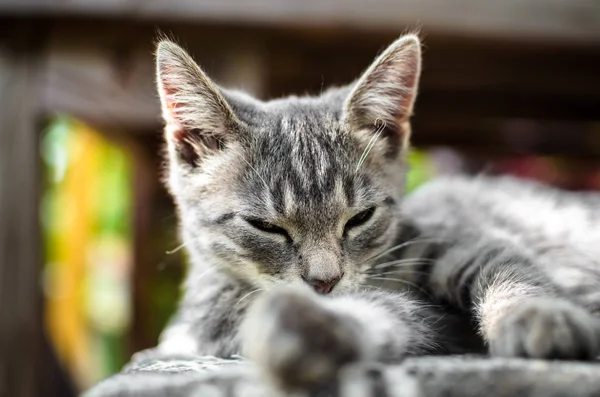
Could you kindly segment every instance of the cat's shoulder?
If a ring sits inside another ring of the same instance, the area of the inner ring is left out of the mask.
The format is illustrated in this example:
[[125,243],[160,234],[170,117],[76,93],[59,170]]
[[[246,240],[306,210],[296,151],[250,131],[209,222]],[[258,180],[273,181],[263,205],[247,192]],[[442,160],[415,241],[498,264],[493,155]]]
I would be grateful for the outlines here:
[[485,213],[503,211],[516,205],[531,207],[541,206],[545,208],[561,206],[567,203],[575,203],[580,200],[573,193],[568,193],[540,182],[509,176],[482,176],[463,176],[441,177],[426,183],[406,197],[404,209],[410,212],[423,214],[429,216],[446,216],[450,213],[462,213],[466,211],[472,214],[477,210],[484,210]]
[[514,197],[514,195],[551,195],[560,192],[560,190],[540,182],[511,176],[488,176],[484,175],[470,176],[445,176],[434,179],[426,183],[416,190],[412,195],[425,196],[460,197],[464,198],[472,196],[481,197],[487,197],[499,195],[509,195]]

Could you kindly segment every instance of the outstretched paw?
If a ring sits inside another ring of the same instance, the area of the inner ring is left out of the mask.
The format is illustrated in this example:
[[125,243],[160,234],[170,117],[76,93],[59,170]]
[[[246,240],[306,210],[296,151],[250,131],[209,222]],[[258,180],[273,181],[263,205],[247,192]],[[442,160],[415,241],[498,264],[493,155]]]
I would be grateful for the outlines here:
[[325,385],[335,378],[340,367],[345,364],[359,360],[362,356],[359,325],[348,318],[327,310],[319,301],[320,297],[316,296],[311,292],[287,287],[270,293],[257,302],[248,314],[243,331],[244,345],[246,352],[262,369],[277,386],[286,390],[309,389]]
[[598,320],[585,310],[567,301],[559,299],[546,299],[538,298],[526,301],[514,308],[513,312],[500,321],[496,336],[490,342],[490,351],[492,355],[501,356],[513,356],[546,359],[594,359],[600,352],[600,332]]

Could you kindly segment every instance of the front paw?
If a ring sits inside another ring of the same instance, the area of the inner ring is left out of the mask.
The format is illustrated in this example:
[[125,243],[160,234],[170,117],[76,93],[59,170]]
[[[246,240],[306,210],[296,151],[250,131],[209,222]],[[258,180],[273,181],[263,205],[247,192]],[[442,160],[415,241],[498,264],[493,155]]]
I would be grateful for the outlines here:
[[243,341],[246,354],[257,363],[269,378],[279,387],[285,390],[308,390],[326,385],[335,378],[340,367],[347,363],[357,361],[362,357],[359,326],[350,319],[325,309],[321,304],[318,297],[311,292],[292,288],[285,288],[270,293],[257,302],[248,314],[243,329]]
[[497,356],[522,357],[545,359],[594,359],[600,352],[600,333],[598,320],[585,310],[565,300],[536,298],[525,301],[515,308],[500,321],[496,336],[490,342],[490,353]]

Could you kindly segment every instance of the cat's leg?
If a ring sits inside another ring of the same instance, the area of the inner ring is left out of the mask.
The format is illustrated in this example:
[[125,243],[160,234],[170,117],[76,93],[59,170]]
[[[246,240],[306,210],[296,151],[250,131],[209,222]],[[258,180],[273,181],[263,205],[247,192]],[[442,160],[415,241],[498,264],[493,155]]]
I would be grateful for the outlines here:
[[202,278],[201,283],[191,284],[188,280],[188,287],[175,315],[162,333],[158,349],[162,354],[179,355],[213,355],[219,357],[228,357],[240,353],[241,349],[238,330],[248,307],[259,291],[242,284],[224,275],[216,274]]
[[305,389],[323,384],[334,377],[341,365],[361,360],[391,362],[409,355],[422,354],[434,351],[438,348],[435,342],[435,323],[438,319],[430,307],[403,294],[374,291],[363,291],[341,296],[319,296],[310,291],[288,287],[268,293],[250,310],[242,330],[242,338],[246,352],[279,387],[290,390]]
[[488,345],[491,354],[501,356],[516,356],[537,358],[590,359],[600,354],[600,323],[591,313],[565,297],[557,287],[528,258],[513,247],[496,243],[488,243],[479,246],[475,244],[468,249],[460,248],[451,249],[440,259],[433,272],[431,289],[448,292],[445,297],[474,312],[481,333]]

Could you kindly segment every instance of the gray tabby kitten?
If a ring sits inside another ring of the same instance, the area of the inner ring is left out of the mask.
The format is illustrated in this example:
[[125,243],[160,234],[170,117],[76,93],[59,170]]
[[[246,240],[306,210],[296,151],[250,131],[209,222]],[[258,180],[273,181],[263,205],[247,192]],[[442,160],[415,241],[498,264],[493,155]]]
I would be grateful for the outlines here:
[[291,97],[265,102],[216,86],[183,49],[171,42],[162,40],[157,49],[157,79],[163,112],[169,164],[168,185],[178,207],[183,241],[190,255],[191,265],[178,315],[164,333],[158,350],[165,352],[227,356],[242,352],[254,359],[279,386],[289,389],[305,388],[330,379],[343,364],[360,360],[391,362],[410,355],[454,352],[449,336],[452,332],[467,340],[467,333],[446,321],[455,315],[468,320],[493,355],[541,358],[590,359],[600,352],[600,321],[594,316],[600,309],[600,197],[579,195],[506,178],[444,179],[431,183],[406,199],[403,195],[406,154],[410,132],[409,121],[417,91],[421,59],[419,37],[410,34],[398,39],[350,86],[330,90],[317,97]]

